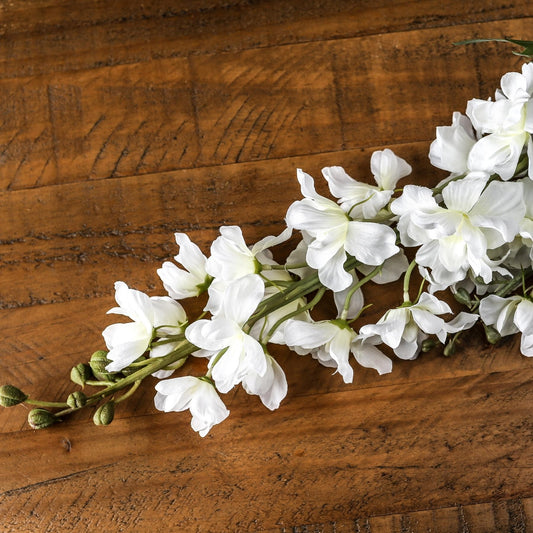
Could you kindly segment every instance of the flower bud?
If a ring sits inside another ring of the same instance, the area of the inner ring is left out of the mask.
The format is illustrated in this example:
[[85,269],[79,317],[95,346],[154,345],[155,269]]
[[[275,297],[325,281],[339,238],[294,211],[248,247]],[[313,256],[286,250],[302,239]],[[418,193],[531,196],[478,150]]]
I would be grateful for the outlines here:
[[496,329],[491,326],[485,325],[484,326],[485,334],[487,341],[491,344],[495,344],[501,340],[501,336]]
[[434,339],[428,338],[423,341],[421,347],[421,351],[425,353],[428,352],[433,349],[436,345],[436,343]]
[[16,405],[25,401],[29,397],[19,389],[11,385],[4,385],[0,387],[0,405],[4,407],[10,407]]
[[443,352],[444,356],[448,357],[454,355],[456,352],[456,347],[454,342],[452,341],[450,341],[445,347]]
[[92,375],[91,368],[85,364],[81,363],[71,368],[70,378],[73,382],[83,387],[85,385],[86,381],[91,379]]
[[92,354],[89,365],[94,375],[98,380],[103,381],[112,381],[111,374],[105,370],[106,367],[111,361],[107,359],[107,352],[103,350],[98,350]]
[[37,408],[31,410],[28,414],[28,422],[30,426],[34,429],[42,429],[50,426],[54,424],[58,420],[56,416],[51,412],[41,408]]
[[454,297],[457,302],[468,307],[470,306],[472,302],[471,303],[470,295],[467,290],[463,288],[460,288],[454,293]]
[[108,425],[112,422],[114,417],[115,405],[113,401],[104,404],[99,407],[94,414],[93,421],[95,425]]
[[82,407],[86,404],[87,400],[86,396],[83,392],[79,391],[75,391],[69,395],[66,402],[68,406],[74,409],[74,408],[78,408]]

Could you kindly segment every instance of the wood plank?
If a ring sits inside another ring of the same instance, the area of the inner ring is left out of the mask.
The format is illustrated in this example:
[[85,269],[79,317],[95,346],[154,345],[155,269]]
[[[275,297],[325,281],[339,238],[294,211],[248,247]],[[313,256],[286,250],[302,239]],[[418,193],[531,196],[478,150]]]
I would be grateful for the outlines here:
[[292,44],[300,42],[320,41],[427,28],[436,28],[468,23],[478,23],[531,16],[533,12],[529,1],[521,0],[509,4],[501,1],[489,3],[429,0],[408,2],[382,0],[358,2],[347,0],[310,1],[302,2],[282,0],[253,2],[249,1],[228,2],[220,0],[185,1],[152,0],[139,3],[120,0],[110,3],[104,0],[77,2],[75,11],[70,2],[62,0],[33,0],[4,3],[0,7],[0,75],[12,77],[144,61],[160,58]]
[[294,400],[275,416],[255,404],[232,405],[232,416],[203,440],[181,427],[186,416],[165,414],[122,420],[98,431],[86,424],[70,428],[62,425],[36,434],[32,439],[21,439],[17,434],[5,435],[0,453],[2,464],[13,463],[12,449],[25,458],[16,470],[1,470],[0,484],[3,491],[0,507],[6,525],[28,529],[40,519],[43,531],[54,521],[62,519],[65,529],[79,522],[93,528],[99,523],[119,523],[126,529],[146,530],[179,502],[180,512],[168,517],[176,529],[213,531],[222,523],[235,530],[270,529],[387,514],[393,508],[396,514],[457,505],[466,505],[533,495],[532,472],[528,451],[532,432],[530,408],[533,392],[529,384],[533,376],[532,369],[444,380],[436,387],[432,381],[302,397]]
[[487,45],[480,59],[466,48],[454,49],[450,43],[476,34],[526,33],[532,19],[517,20],[422,31],[414,37],[410,32],[285,46],[281,60],[277,48],[266,48],[221,54],[168,59],[147,63],[0,81],[0,89],[9,96],[10,107],[0,134],[0,190],[24,188],[209,165],[277,158],[432,139],[435,126],[450,123],[452,110],[464,110],[468,98],[492,95],[502,74],[517,64],[499,47]]
[[16,189],[128,174],[168,170],[181,166],[190,166],[196,160],[197,144],[193,107],[190,94],[188,65],[185,59],[155,62],[147,70],[128,65],[49,77],[1,81],[0,85],[10,104],[0,136],[0,147],[2,166],[0,179],[3,189]]
[[353,520],[301,525],[277,530],[281,533],[349,533],[398,533],[402,532],[417,533],[461,533],[468,531],[479,533],[489,533],[509,531],[531,531],[533,524],[533,515],[531,509],[533,498],[502,500],[494,502],[465,505],[457,504],[451,507],[417,511],[406,513],[360,518]]

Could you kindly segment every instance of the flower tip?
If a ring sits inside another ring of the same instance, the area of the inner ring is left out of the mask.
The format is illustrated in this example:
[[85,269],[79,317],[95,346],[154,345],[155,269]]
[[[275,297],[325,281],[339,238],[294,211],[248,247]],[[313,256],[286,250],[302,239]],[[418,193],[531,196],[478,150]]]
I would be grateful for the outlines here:
[[115,403],[112,401],[104,404],[99,407],[96,411],[93,416],[93,421],[95,425],[108,425],[112,422],[114,418],[115,408]]
[[491,326],[485,325],[484,324],[484,329],[486,338],[489,343],[493,345],[497,343],[501,340],[501,336],[496,329]]
[[28,414],[28,422],[30,426],[34,429],[42,429],[48,427],[52,425],[59,420],[54,414],[49,411],[45,409],[40,408],[36,408],[31,410]]
[[69,395],[66,402],[70,408],[74,409],[82,407],[86,405],[87,399],[86,395],[80,391],[75,391]]
[[105,368],[112,362],[107,358],[108,353],[104,350],[98,350],[93,353],[89,361],[89,365],[95,377],[100,381],[112,381],[112,378],[110,374]]
[[0,405],[4,407],[11,407],[15,405],[19,404],[25,401],[29,397],[19,389],[11,385],[7,384],[0,387]]
[[71,381],[83,387],[84,387],[87,381],[93,377],[92,372],[90,366],[86,364],[80,363],[72,368],[70,373],[70,377]]

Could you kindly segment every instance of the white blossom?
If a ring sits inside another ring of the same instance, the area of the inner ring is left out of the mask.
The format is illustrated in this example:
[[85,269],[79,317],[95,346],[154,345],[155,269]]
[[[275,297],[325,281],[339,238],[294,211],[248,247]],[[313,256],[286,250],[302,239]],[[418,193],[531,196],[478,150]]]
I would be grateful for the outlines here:
[[522,183],[512,183],[492,182],[485,188],[486,181],[480,177],[451,182],[441,191],[445,208],[438,205],[428,188],[409,185],[405,187],[402,196],[391,204],[392,211],[400,216],[398,226],[403,244],[407,246],[421,245],[416,255],[416,261],[420,266],[431,268],[431,278],[440,290],[464,279],[470,271],[476,276],[480,276],[486,284],[492,280],[494,270],[498,269],[498,263],[490,259],[487,252],[513,240],[518,231],[525,212],[525,206],[522,197]]
[[223,421],[229,415],[229,411],[221,400],[212,384],[202,379],[190,376],[183,376],[177,378],[161,381],[156,384],[155,388],[157,392],[154,401],[157,409],[166,412],[190,410],[192,416],[191,427],[204,438],[213,426]]
[[261,269],[260,264],[276,264],[269,253],[268,249],[285,241],[290,238],[291,231],[288,227],[278,236],[269,236],[262,239],[249,248],[245,243],[241,228],[237,226],[222,226],[220,230],[220,236],[211,244],[211,254],[207,261],[206,270],[212,276],[228,283],[250,274],[258,273]]
[[206,289],[209,282],[209,276],[206,271],[206,258],[197,245],[191,242],[190,238],[184,233],[175,233],[175,240],[179,247],[179,252],[173,259],[182,265],[185,269],[181,269],[176,265],[169,261],[164,262],[162,266],[157,272],[166,290],[171,297],[179,300],[185,298],[197,296]]
[[[103,332],[103,336],[109,351],[107,358],[112,362],[107,365],[106,369],[111,372],[119,371],[126,367],[146,352],[154,335],[154,328],[160,337],[182,333],[182,328],[187,319],[185,312],[179,303],[168,297],[150,297],[139,291],[130,288],[123,282],[115,282],[115,298],[119,306],[108,311],[108,313],[120,314],[129,318],[134,322],[114,324],[107,327]],[[164,355],[167,353],[160,353],[157,355]]]
[[348,253],[363,263],[376,266],[381,264],[388,258],[396,254],[399,250],[395,243],[396,237],[394,231],[386,225],[369,222],[354,221],[334,202],[316,193],[312,177],[299,170],[298,177],[305,199],[292,203],[287,213],[287,223],[289,227],[305,231],[312,239],[307,248],[306,259],[309,266],[318,270],[319,280],[327,287],[336,292],[344,289],[350,285],[352,278],[344,268]]
[[432,165],[438,168],[449,171],[454,175],[466,174],[470,171],[468,163],[468,156],[477,139],[469,119],[465,116],[458,112],[453,112],[452,126],[441,126],[436,128],[436,138],[432,143],[430,147],[429,157]]
[[265,375],[267,368],[266,356],[262,347],[257,340],[243,330],[244,325],[256,309],[264,294],[264,284],[258,275],[250,274],[239,279],[229,284],[225,292],[223,301],[219,313],[210,320],[202,319],[191,324],[185,331],[186,338],[194,345],[205,351],[210,358],[209,369],[218,390],[223,393],[227,392],[235,385],[241,382],[244,376],[252,371],[261,377]]
[[327,180],[331,194],[338,199],[342,209],[353,219],[373,219],[381,209],[387,205],[399,180],[411,173],[412,169],[405,160],[397,156],[389,149],[373,152],[371,159],[371,169],[377,186],[354,180],[340,166],[327,167],[322,170],[323,176]]
[[479,310],[481,318],[485,324],[492,326],[497,330],[500,335],[505,336],[513,334],[519,331],[522,332],[521,345],[521,353],[529,357],[533,356],[533,302],[527,298],[517,295],[504,298],[493,294],[486,297],[481,301]]
[[[299,353],[313,353],[320,362],[331,360],[346,383],[351,383],[353,379],[353,370],[349,363],[349,358],[351,345],[356,336],[354,330],[344,321],[339,320],[314,322],[305,322],[297,320],[288,320],[285,329],[285,343],[292,348],[299,347]],[[330,363],[325,366],[334,366]]]
[[270,354],[266,354],[266,372],[262,376],[253,370],[248,371],[244,376],[242,380],[243,387],[248,394],[258,395],[263,403],[268,409],[273,410],[277,409],[282,401],[285,397],[288,389],[286,377],[281,367],[277,362]]
[[267,236],[249,248],[245,243],[241,228],[234,226],[222,226],[220,230],[220,236],[212,243],[211,254],[206,263],[206,270],[214,278],[208,289],[209,297],[205,309],[213,314],[218,314],[227,288],[230,283],[245,276],[258,273],[262,270],[262,265],[277,265],[273,258],[269,248],[286,241],[292,233],[291,229],[287,228],[278,236]]
[[420,352],[422,343],[431,334],[436,335],[440,342],[444,343],[448,333],[454,333],[472,326],[477,319],[477,315],[471,315],[464,312],[448,325],[439,315],[451,313],[450,307],[444,302],[438,299],[433,295],[423,292],[417,303],[403,306],[389,310],[385,314],[376,324],[369,324],[362,327],[360,331],[361,338],[372,340],[376,336],[384,343],[393,349],[394,353],[402,359],[415,359]]
[[469,156],[469,165],[475,165],[490,173],[498,173],[504,181],[513,177],[523,148],[526,143],[529,159],[529,176],[533,178],[533,142],[531,138],[533,131],[533,63],[523,65],[521,74],[516,72],[511,72],[504,75],[501,80],[501,90],[496,91],[495,101],[475,99],[469,101],[466,112],[475,128],[484,135],[471,150]]

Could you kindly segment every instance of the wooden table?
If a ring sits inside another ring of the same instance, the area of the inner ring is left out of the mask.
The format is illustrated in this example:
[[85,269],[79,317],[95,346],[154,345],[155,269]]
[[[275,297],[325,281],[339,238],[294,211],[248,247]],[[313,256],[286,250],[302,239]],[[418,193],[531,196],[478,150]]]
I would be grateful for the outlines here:
[[[529,0],[503,1],[240,1],[14,0],[0,4],[0,95],[0,320],[2,335],[0,382],[14,383],[33,396],[62,401],[73,387],[68,378],[70,368],[104,346],[100,331],[114,320],[104,313],[113,305],[113,282],[118,279],[150,294],[164,294],[154,270],[177,252],[172,232],[185,230],[206,252],[220,225],[240,224],[249,243],[282,230],[286,208],[301,195],[294,173],[299,166],[318,178],[322,166],[343,165],[353,177],[368,181],[370,154],[388,146],[414,166],[411,183],[434,184],[446,174],[431,168],[426,155],[437,126],[450,124],[453,110],[464,111],[468,98],[492,96],[502,74],[521,67],[506,45],[452,46],[453,41],[477,37],[533,38],[533,5]],[[393,373],[383,376],[358,366],[351,386],[312,360],[281,348],[273,351],[289,377],[289,395],[274,414],[238,387],[224,397],[232,416],[203,439],[191,430],[189,413],[162,414],[153,407],[153,379],[119,408],[112,426],[93,427],[91,409],[47,430],[34,431],[27,425],[24,405],[0,411],[0,529],[5,532],[121,531],[468,532],[533,531],[533,361],[519,354],[519,339],[510,338],[493,348],[478,331],[468,334],[456,356],[444,358],[436,349],[413,362],[395,360]],[[401,294],[373,290],[371,318],[376,320]]]

